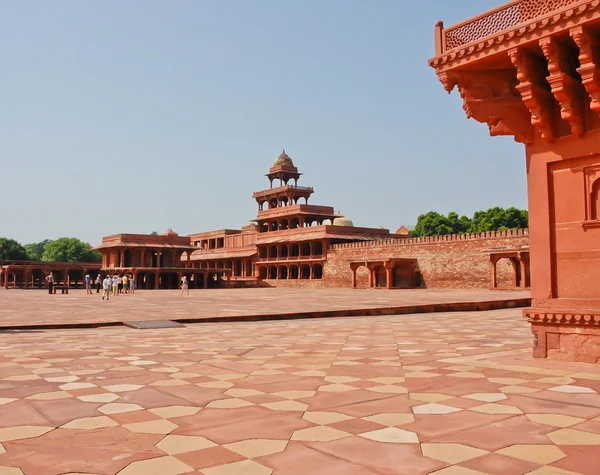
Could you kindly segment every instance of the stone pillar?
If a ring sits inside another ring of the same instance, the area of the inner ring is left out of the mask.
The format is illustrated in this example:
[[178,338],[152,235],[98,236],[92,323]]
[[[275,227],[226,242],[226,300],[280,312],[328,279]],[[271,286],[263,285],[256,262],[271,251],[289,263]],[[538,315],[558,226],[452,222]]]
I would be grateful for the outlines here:
[[160,274],[158,270],[156,270],[155,272],[154,270],[155,276],[155,290],[157,290],[161,287],[159,287],[160,283],[159,282],[159,278]]
[[496,266],[497,260],[493,258],[491,258],[489,263],[490,269],[490,288],[494,290],[497,286],[497,279]]
[[520,266],[518,261],[517,258],[512,258],[510,259],[513,271],[512,278],[513,283],[513,287],[518,288],[519,286],[519,282]]
[[392,278],[393,264],[387,263],[384,266],[386,273],[386,289],[391,290],[392,288]]
[[357,286],[357,266],[353,264],[351,264],[350,267],[351,267],[352,275],[352,288],[356,288]]
[[124,256],[125,252],[124,250],[120,250],[119,253],[119,263],[118,267],[124,267]]
[[521,255],[519,259],[521,276],[520,287],[522,288],[526,288],[527,286],[527,262],[525,258]]
[[210,272],[206,271],[202,274],[204,275],[203,284],[203,288],[206,289],[208,288],[208,281],[209,273]]
[[64,272],[64,285],[68,287],[69,287],[70,283],[70,278],[69,274],[68,269],[65,269]]

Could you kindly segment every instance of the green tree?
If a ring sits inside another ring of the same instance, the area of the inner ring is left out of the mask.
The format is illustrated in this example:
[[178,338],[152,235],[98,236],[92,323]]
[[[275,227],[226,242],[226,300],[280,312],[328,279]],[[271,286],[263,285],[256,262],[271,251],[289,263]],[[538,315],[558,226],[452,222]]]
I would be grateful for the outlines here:
[[425,214],[420,215],[413,231],[412,230],[412,235],[416,237],[427,236],[431,236],[451,234],[452,232],[452,227],[449,219],[439,213],[434,211],[431,211]]
[[154,231],[150,233],[152,234],[150,235],[157,236],[160,234],[158,232]]
[[92,251],[92,247],[89,243],[85,243],[76,238],[68,238],[64,237],[51,242],[47,245],[42,256],[42,260],[47,261],[70,262],[101,262],[101,254],[96,251]]
[[436,236],[449,234],[472,233],[476,233],[503,230],[526,228],[528,225],[528,212],[513,207],[506,209],[497,207],[482,211],[475,212],[472,219],[464,215],[459,217],[456,212],[450,212],[447,217],[435,211],[431,211],[418,217],[417,223],[411,234],[416,237],[425,236]]
[[26,250],[20,243],[13,239],[2,237],[0,240],[0,260],[30,260]]
[[44,251],[47,245],[53,241],[48,239],[47,239],[37,243],[31,243],[24,246],[30,259],[37,261],[41,261],[43,256]]

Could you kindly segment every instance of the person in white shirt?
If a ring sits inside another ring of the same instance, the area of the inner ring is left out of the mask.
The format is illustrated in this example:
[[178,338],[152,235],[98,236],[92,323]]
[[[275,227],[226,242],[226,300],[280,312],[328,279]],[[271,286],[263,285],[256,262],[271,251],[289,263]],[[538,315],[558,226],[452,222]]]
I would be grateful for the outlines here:
[[114,275],[112,279],[112,285],[113,295],[118,295],[118,276],[116,275]]
[[108,275],[107,275],[103,281],[102,282],[103,292],[102,299],[104,300],[106,296],[106,300],[109,300],[110,292],[111,291],[112,281]]

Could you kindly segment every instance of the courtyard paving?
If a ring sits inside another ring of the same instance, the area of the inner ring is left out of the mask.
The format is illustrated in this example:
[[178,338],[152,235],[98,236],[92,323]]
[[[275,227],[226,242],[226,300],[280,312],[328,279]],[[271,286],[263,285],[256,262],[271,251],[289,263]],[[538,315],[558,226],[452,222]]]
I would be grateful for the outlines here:
[[[108,474],[131,475],[173,475],[177,474],[236,475],[340,474],[349,475],[434,474],[438,475],[599,474],[600,460],[600,367],[531,359],[531,330],[518,309],[492,311],[391,316],[196,324],[174,329],[136,330],[120,326],[90,329],[0,331],[0,475]],[[72,310],[62,297],[46,302],[43,312],[56,312],[52,305],[59,301],[65,318],[77,318],[81,303],[75,300]],[[134,299],[120,297],[109,305],[93,304],[104,309],[135,308]],[[270,301],[272,307],[297,303]],[[138,311],[151,309],[144,303]],[[162,313],[174,311],[166,305]]]
[[189,295],[180,296],[180,291],[138,291],[133,295],[120,295],[103,302],[99,293],[87,295],[84,290],[72,290],[66,295],[49,295],[45,290],[7,290],[0,288],[0,327],[37,325],[92,324],[131,321],[177,319],[177,320],[270,315],[278,316],[302,312],[316,312],[358,309],[379,309],[465,302],[481,302],[529,298],[530,291],[490,290],[477,289],[461,290],[416,289],[387,291],[380,289],[291,289],[279,288],[191,290]]

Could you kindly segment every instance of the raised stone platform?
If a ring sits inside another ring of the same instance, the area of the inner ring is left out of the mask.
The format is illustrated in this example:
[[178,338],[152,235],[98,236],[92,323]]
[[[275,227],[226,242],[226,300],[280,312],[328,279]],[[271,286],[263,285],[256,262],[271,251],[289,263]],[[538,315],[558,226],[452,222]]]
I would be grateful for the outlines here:
[[488,310],[529,306],[529,291],[473,290],[432,290],[428,289],[387,291],[376,289],[301,289],[261,288],[255,289],[234,289],[192,290],[189,295],[180,295],[180,291],[138,291],[133,295],[111,296],[109,301],[103,301],[100,294],[87,295],[84,290],[74,290],[70,295],[50,295],[42,291],[0,290],[0,329],[73,328],[119,325],[127,321],[171,320],[181,322],[255,320],[385,315],[435,312]]

